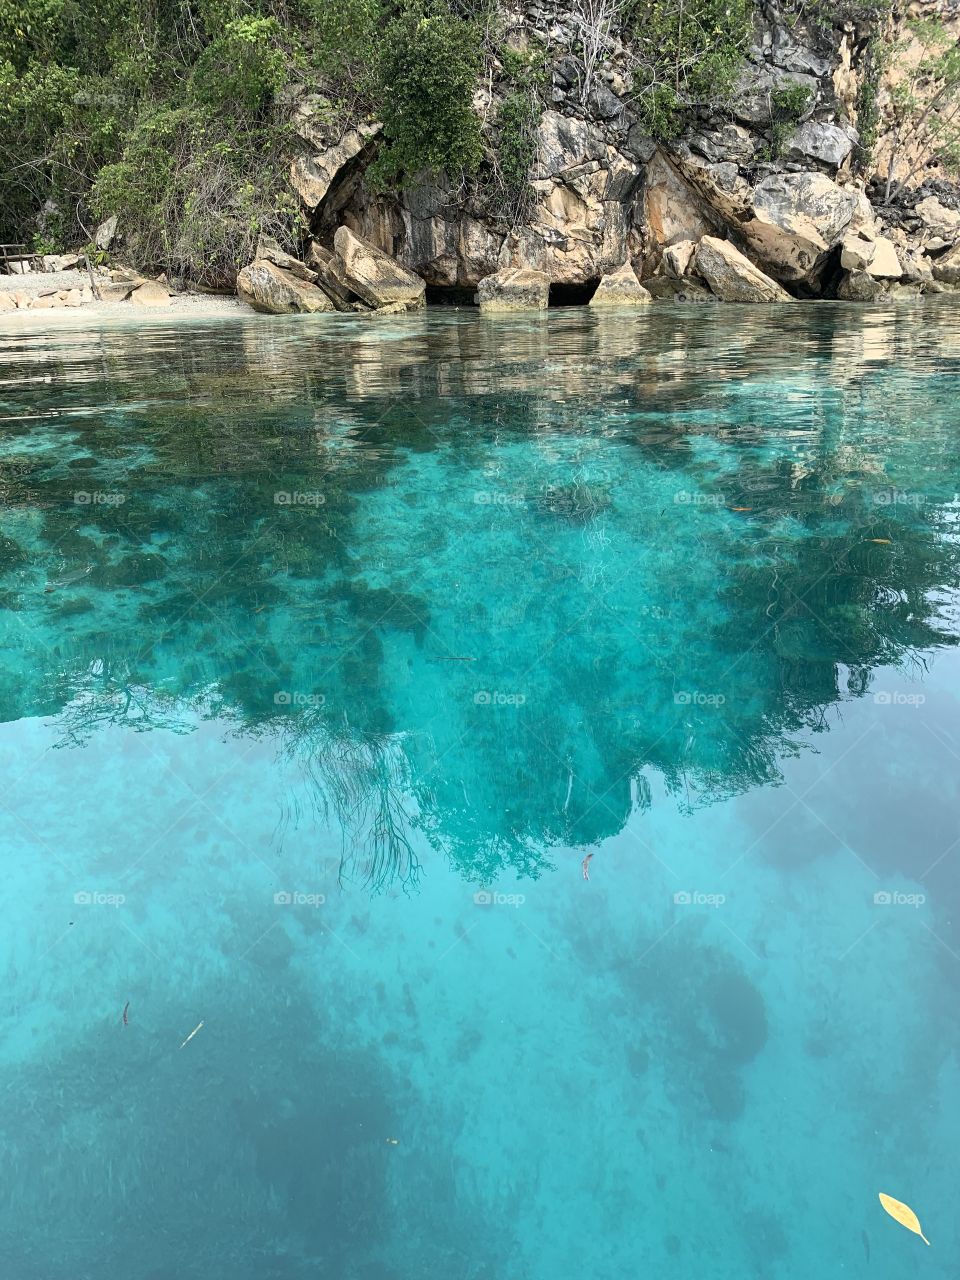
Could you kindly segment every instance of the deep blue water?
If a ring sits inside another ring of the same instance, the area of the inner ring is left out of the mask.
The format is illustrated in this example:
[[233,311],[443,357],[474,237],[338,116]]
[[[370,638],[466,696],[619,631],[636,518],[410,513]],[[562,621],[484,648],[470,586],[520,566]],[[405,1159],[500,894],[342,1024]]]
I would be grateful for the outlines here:
[[[960,908],[960,657],[960,314],[946,305],[882,309],[813,304],[780,308],[648,308],[636,316],[593,316],[585,308],[493,323],[462,311],[376,321],[327,316],[4,331],[0,336],[0,976],[0,1260],[15,1280],[577,1280],[955,1276],[958,1240]],[[882,1213],[881,1190],[917,1210],[931,1248]]]

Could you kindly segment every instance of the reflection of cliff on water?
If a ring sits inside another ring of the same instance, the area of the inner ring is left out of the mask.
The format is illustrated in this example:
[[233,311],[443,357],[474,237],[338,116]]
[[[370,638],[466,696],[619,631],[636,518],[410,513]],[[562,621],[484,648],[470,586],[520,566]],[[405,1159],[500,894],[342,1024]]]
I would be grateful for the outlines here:
[[535,876],[552,844],[590,844],[620,829],[632,808],[647,804],[651,771],[692,804],[776,780],[779,759],[828,723],[829,706],[866,689],[871,669],[953,641],[937,602],[957,578],[953,497],[960,453],[948,408],[957,390],[956,330],[939,317],[935,349],[917,324],[897,328],[893,312],[812,307],[760,310],[651,308],[625,318],[575,311],[503,325],[466,314],[296,325],[281,321],[104,333],[26,351],[4,351],[0,619],[5,647],[23,658],[2,677],[2,715],[60,715],[65,740],[78,741],[104,723],[190,728],[198,714],[231,720],[242,733],[272,734],[302,764],[311,793],[357,837],[362,875],[415,877],[414,826],[473,879],[491,879],[504,865]]

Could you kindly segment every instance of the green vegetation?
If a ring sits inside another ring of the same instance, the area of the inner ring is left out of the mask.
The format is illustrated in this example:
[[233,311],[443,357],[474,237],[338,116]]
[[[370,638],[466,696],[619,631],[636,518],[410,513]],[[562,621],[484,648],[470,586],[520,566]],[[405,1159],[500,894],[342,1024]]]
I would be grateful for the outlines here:
[[525,52],[506,45],[498,50],[506,91],[497,116],[498,141],[496,153],[492,158],[496,173],[498,196],[493,202],[501,216],[512,225],[522,220],[529,211],[534,194],[528,177],[536,157],[536,134],[542,110],[541,91],[548,78],[546,56],[540,47]]
[[892,119],[889,136],[890,151],[887,169],[885,198],[889,201],[894,189],[907,183],[923,169],[936,163],[953,172],[960,170],[960,51],[955,38],[938,20],[911,22],[900,53],[913,55],[901,59],[911,70],[891,88]]
[[371,169],[371,178],[380,185],[394,184],[398,179],[413,177],[424,170],[473,173],[481,161],[480,122],[472,107],[472,97],[481,66],[480,32],[473,22],[414,1],[386,26],[377,65],[380,111],[387,142]]
[[98,220],[117,214],[127,256],[142,266],[213,284],[229,282],[263,231],[292,248],[303,227],[286,176],[294,140],[291,105],[299,94],[323,95],[333,117],[380,116],[386,141],[376,168],[380,182],[399,182],[419,170],[472,171],[481,160],[479,122],[470,105],[481,62],[477,22],[437,0],[196,0],[96,0],[0,0],[0,240],[28,240],[47,252],[88,241]]
[[693,108],[702,103],[720,103],[729,95],[741,66],[752,28],[753,6],[751,0],[631,0],[625,12],[625,23],[638,52],[637,103],[653,136],[665,139],[678,135]]
[[809,104],[810,93],[807,87],[801,84],[792,83],[780,86],[772,90],[770,97],[771,127],[771,154],[775,157],[782,156],[787,139],[801,119]]

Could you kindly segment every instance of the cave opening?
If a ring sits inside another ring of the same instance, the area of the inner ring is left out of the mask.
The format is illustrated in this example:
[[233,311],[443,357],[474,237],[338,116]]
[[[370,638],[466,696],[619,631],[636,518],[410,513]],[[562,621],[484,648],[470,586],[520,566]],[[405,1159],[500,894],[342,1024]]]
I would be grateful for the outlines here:
[[425,301],[428,306],[441,306],[472,307],[476,306],[476,287],[452,286],[440,286],[427,284],[425,294]]
[[583,306],[590,302],[599,284],[599,279],[595,278],[579,283],[550,283],[548,303],[551,308],[556,307]]

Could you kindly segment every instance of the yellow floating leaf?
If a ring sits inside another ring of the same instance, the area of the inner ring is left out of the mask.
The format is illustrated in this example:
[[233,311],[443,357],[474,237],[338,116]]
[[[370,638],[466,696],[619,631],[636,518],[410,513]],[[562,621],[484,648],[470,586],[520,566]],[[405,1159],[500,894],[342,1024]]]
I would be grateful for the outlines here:
[[873,543],[884,545],[890,545],[892,540],[884,538],[872,538],[868,540]]
[[930,1242],[924,1235],[919,1221],[915,1213],[905,1204],[883,1193],[879,1193],[880,1202],[885,1211],[898,1222],[909,1230],[919,1235],[929,1247]]

